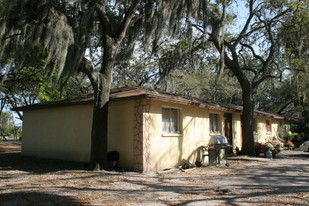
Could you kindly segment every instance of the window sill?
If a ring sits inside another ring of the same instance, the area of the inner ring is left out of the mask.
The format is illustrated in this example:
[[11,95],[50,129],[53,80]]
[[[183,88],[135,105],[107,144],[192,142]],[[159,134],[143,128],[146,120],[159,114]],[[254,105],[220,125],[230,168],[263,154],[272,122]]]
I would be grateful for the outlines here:
[[210,133],[210,136],[221,136],[223,134],[219,132],[217,133]]
[[182,137],[183,136],[182,133],[162,133],[161,136],[164,137]]

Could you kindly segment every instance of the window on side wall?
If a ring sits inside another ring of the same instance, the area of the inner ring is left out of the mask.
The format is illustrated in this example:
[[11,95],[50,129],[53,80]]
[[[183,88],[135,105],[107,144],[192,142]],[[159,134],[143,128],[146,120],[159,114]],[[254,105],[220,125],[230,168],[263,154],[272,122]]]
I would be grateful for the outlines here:
[[210,114],[210,133],[216,134],[220,133],[220,129],[219,122],[220,119],[219,114]]
[[179,134],[181,133],[180,128],[180,119],[179,115],[180,115],[179,109],[171,108],[162,108],[162,131],[163,133],[174,134]]
[[266,132],[271,132],[271,124],[270,120],[266,120]]

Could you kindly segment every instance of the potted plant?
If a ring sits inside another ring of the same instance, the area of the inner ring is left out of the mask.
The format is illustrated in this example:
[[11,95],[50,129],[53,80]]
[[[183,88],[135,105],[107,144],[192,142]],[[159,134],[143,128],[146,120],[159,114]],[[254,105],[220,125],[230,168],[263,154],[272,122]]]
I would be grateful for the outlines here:
[[285,140],[284,145],[286,147],[290,150],[295,148],[295,147],[294,143],[290,140]]
[[283,149],[283,145],[280,141],[276,140],[274,140],[270,143],[273,145],[272,154],[273,158],[275,158],[277,154],[281,152]]
[[262,150],[262,144],[258,142],[255,142],[254,145],[255,155],[258,157],[260,157],[260,154]]
[[[265,142],[267,143],[263,143],[262,146],[262,152],[264,153],[265,157],[269,158],[268,152],[269,153],[270,153],[274,150],[274,146],[269,142]],[[273,155],[270,155],[270,159],[271,157]]]
[[269,142],[265,142],[267,143],[263,143],[261,149],[262,147],[262,152],[264,153],[268,151],[272,151],[274,148],[274,146]]

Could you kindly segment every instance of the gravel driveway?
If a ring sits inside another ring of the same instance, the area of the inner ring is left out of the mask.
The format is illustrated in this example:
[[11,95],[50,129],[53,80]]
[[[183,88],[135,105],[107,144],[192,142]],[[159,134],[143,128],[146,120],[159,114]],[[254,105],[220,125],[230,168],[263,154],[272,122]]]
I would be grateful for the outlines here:
[[10,206],[57,205],[309,205],[309,153],[297,151],[284,151],[275,159],[267,161],[263,159],[241,158],[237,160],[230,160],[230,167],[223,166],[195,168],[183,171],[177,170],[143,174],[132,172],[85,171],[81,165],[69,162],[50,160],[40,160],[33,158],[20,156],[20,142],[0,142],[0,205]]

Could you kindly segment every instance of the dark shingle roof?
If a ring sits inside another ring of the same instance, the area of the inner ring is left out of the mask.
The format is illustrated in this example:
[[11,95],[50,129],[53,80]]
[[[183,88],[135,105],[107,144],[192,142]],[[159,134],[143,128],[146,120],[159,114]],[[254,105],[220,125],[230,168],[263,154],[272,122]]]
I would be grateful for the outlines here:
[[[112,89],[110,92],[110,101],[121,99],[128,99],[143,98],[159,100],[163,101],[189,105],[193,105],[201,107],[205,107],[213,109],[228,111],[229,109],[221,106],[217,104],[207,102],[196,98],[177,95],[164,92],[160,92],[156,90],[149,89],[138,87],[126,87],[122,88]],[[47,102],[43,102],[31,105],[18,107],[13,108],[14,111],[21,111],[41,108],[45,108],[55,106],[75,105],[78,104],[86,104],[93,103],[94,99],[94,94],[88,94],[86,95],[82,95],[77,97],[73,97],[65,99],[49,101]]]
[[[116,100],[127,99],[145,98],[150,99],[158,100],[168,102],[177,103],[187,105],[192,105],[211,109],[215,110],[235,112],[242,112],[243,107],[241,106],[229,104],[215,103],[208,102],[197,98],[178,95],[159,91],[155,90],[138,87],[122,87],[124,88],[111,89],[110,94],[110,101]],[[81,96],[64,99],[45,102],[40,103],[27,106],[16,107],[11,110],[16,111],[22,111],[34,109],[54,107],[55,106],[65,106],[83,104],[90,104],[94,102],[94,95],[92,94],[81,95]],[[270,117],[277,119],[288,119],[281,115],[255,110],[254,113],[258,115]]]

